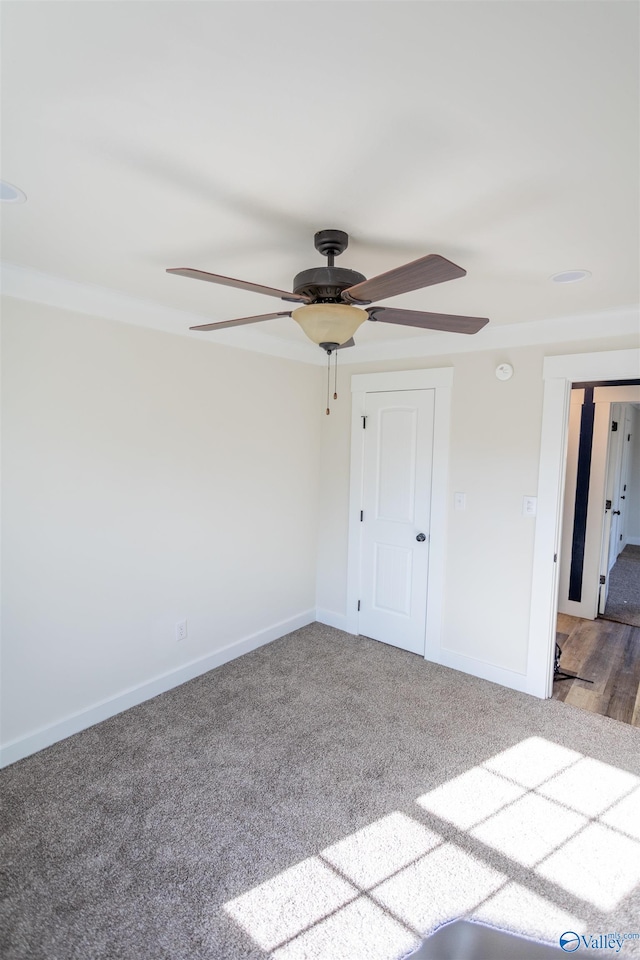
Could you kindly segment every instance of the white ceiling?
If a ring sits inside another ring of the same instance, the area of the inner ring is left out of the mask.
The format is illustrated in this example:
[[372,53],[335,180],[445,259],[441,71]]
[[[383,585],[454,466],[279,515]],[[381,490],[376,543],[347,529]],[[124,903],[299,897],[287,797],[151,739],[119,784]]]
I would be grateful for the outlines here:
[[[337,263],[371,276],[428,253],[439,253],[467,268],[468,277],[390,300],[386,305],[490,317],[492,327],[624,307],[639,302],[638,4],[631,2],[269,2],[6,2],[2,2],[2,177],[26,191],[27,204],[3,205],[3,261],[163,305],[162,329],[287,309],[280,300],[167,275],[165,267],[190,266],[290,290],[296,272],[324,262],[313,248],[313,233],[326,226],[349,232],[350,247]],[[266,336],[314,348],[291,320],[280,319],[225,332],[224,343],[256,334],[257,349]],[[380,323],[363,325],[357,342],[389,341],[389,353],[405,337],[428,339],[439,335]],[[574,267],[592,271],[592,279],[577,284],[553,285],[548,276]]]

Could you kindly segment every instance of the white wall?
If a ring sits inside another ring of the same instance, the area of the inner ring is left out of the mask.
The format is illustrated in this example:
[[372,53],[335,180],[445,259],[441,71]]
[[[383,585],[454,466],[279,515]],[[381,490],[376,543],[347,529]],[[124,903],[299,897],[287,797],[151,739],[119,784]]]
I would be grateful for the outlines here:
[[[3,312],[3,550],[2,743],[18,740],[204,656],[285,622],[282,633],[314,618],[320,434],[323,412],[322,369],[7,298]],[[189,638],[179,645],[175,640],[175,621],[187,617]]]
[[[620,349],[637,345],[635,336],[552,345],[551,349],[537,346],[364,365],[343,369],[342,378],[346,385],[350,374],[402,368],[452,366],[454,371],[445,599],[443,644],[446,651],[519,674],[526,672],[535,520],[522,516],[522,496],[537,494],[543,390],[542,366],[545,355]],[[337,404],[323,427],[323,443],[318,577],[318,606],[338,623],[345,614],[346,595],[348,488],[350,444],[349,401]],[[494,377],[495,366],[504,360],[514,364],[513,379],[502,383]],[[453,491],[466,492],[466,512],[453,512]]]
[[[458,656],[521,674],[526,668],[534,522],[521,514],[522,496],[537,494],[544,355],[619,349],[637,345],[634,336],[587,341],[342,366],[340,397],[324,417],[323,369],[16,300],[6,300],[3,313],[3,554],[2,739],[10,759],[69,733],[112,712],[312,619],[315,606],[341,620],[345,618],[350,440],[350,373],[452,365],[454,376],[443,646]],[[497,382],[493,369],[504,360],[516,367],[512,381]],[[189,619],[189,639],[176,644],[173,627],[183,616]],[[467,493],[466,513],[452,511],[453,491]]]

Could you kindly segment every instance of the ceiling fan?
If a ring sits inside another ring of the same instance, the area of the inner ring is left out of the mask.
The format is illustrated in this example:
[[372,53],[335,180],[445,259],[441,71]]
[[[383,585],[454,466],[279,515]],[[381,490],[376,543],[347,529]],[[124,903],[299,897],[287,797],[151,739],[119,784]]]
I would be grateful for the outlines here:
[[341,230],[327,229],[316,232],[314,240],[316,249],[327,258],[327,265],[306,270],[294,276],[292,292],[185,267],[167,269],[168,273],[238,288],[276,297],[300,305],[292,311],[283,311],[194,326],[190,330],[209,331],[255,323],[279,317],[292,317],[310,339],[330,355],[336,349],[354,346],[353,335],[362,322],[369,320],[456,333],[475,334],[490,321],[486,318],[470,317],[367,305],[379,300],[465,276],[467,271],[441,256],[432,254],[368,279],[356,271],[334,266],[334,259],[348,247],[348,234]]

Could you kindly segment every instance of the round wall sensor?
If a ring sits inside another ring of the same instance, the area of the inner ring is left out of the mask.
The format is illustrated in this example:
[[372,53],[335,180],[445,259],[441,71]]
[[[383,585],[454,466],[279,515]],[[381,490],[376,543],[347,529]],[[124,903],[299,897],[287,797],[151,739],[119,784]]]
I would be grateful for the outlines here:
[[512,365],[508,363],[501,363],[496,367],[495,374],[498,379],[502,381],[509,380],[512,376],[514,371]]

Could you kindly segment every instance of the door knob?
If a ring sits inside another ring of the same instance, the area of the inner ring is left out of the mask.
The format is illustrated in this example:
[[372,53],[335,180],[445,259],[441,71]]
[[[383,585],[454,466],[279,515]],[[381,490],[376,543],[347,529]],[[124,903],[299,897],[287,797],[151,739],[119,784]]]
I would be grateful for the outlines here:
[[620,515],[621,511],[619,510],[614,510],[613,512],[612,510],[612,515]]
[[426,540],[426,536],[424,533],[420,533],[416,536],[416,540],[419,542],[423,542]]

